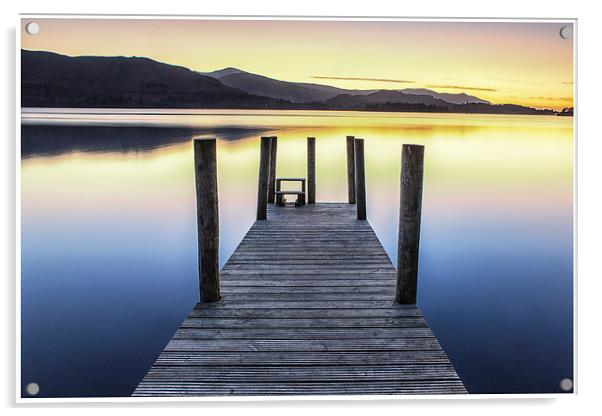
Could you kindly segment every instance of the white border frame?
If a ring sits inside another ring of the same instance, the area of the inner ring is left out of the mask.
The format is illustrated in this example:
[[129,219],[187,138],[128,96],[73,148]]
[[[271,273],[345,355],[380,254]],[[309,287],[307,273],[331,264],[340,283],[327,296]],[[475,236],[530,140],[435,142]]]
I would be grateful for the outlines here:
[[[574,400],[578,393],[577,340],[578,336],[577,313],[577,290],[578,286],[577,261],[577,196],[578,192],[577,177],[578,134],[577,136],[578,99],[577,94],[578,18],[479,18],[475,17],[459,18],[398,17],[374,16],[340,16],[238,15],[122,14],[44,14],[20,13],[17,18],[15,51],[16,69],[15,73],[16,99],[15,103],[16,149],[15,159],[16,195],[15,247],[16,257],[16,332],[15,336],[16,348],[15,369],[16,373],[15,398],[17,404],[74,403],[132,403],[233,402],[306,401],[402,400],[433,399],[437,400],[496,399],[564,399]],[[443,22],[492,23],[496,22],[507,23],[573,23],[573,104],[574,108],[573,125],[573,380],[573,393],[508,394],[422,395],[315,395],[265,396],[142,397],[96,397],[74,398],[51,398],[21,397],[22,390],[21,367],[21,59],[21,20],[34,18],[87,20],[94,19],[137,20],[243,20],[267,21],[274,20],[297,21],[356,21]]]

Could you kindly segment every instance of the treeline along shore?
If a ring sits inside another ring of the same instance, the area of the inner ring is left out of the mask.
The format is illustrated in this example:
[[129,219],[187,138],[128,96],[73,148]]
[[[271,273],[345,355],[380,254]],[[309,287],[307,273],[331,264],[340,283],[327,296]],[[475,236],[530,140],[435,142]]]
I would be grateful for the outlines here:
[[[21,107],[107,108],[236,109],[316,110],[332,110],[398,112],[475,113],[550,115],[562,113],[549,109],[542,110],[513,104],[493,104],[479,98],[463,94],[447,94],[426,90],[362,90],[345,90],[325,85],[285,82],[238,70],[232,69],[220,80],[219,71],[206,74],[140,57],[99,57],[93,56],[71,57],[50,52],[21,50]],[[229,81],[235,77],[238,82]]]

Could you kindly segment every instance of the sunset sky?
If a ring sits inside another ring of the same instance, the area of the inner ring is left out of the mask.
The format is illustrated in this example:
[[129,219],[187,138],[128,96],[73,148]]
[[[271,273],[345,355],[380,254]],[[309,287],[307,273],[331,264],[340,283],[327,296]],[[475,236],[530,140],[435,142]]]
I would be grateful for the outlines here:
[[[199,20],[63,19],[24,18],[21,23],[22,48],[32,50],[46,50],[68,55],[142,56],[204,72],[231,67],[287,81],[322,83],[345,88],[366,89],[428,88],[441,92],[464,92],[498,103],[513,103],[535,107],[556,109],[573,106],[573,39],[562,39],[559,33],[561,26],[572,27],[571,23],[545,23],[541,22],[499,23],[488,22],[458,23],[454,22],[352,21]],[[27,22],[36,21],[41,28],[38,34],[30,35],[24,30]]]

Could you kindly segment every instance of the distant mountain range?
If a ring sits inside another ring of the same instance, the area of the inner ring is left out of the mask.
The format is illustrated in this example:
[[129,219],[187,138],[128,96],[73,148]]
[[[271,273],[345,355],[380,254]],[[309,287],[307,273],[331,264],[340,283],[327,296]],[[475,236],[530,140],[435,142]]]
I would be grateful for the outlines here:
[[429,95],[435,98],[443,99],[441,100],[454,104],[493,104],[486,100],[464,93],[442,93],[436,92],[432,90],[423,88],[419,88],[413,89],[408,88],[400,90],[400,91],[406,94],[423,95]]
[[[213,77],[219,80],[225,85],[236,88],[252,94],[261,95],[290,101],[294,103],[326,102],[338,96],[372,96],[364,102],[378,103],[393,102],[402,102],[414,104],[418,103],[433,104],[432,100],[425,98],[408,97],[409,95],[436,98],[452,104],[462,104],[473,103],[492,104],[487,101],[464,93],[456,94],[440,93],[427,89],[378,90],[349,90],[321,84],[287,82],[251,73],[230,67],[220,70],[201,74]],[[391,92],[391,94],[382,94],[383,91]]]
[[224,84],[228,86],[240,89],[251,94],[267,96],[273,98],[283,99],[295,103],[322,102],[342,94],[359,95],[366,95],[378,90],[348,90],[321,84],[301,83],[282,81],[260,75],[254,74],[230,67],[220,70],[201,74],[209,76],[219,80]]
[[376,111],[409,111],[530,114],[556,114],[551,110],[540,110],[511,104],[496,105],[474,96],[463,93],[457,94],[441,93],[427,89],[377,90],[350,90],[319,84],[282,81],[234,68],[229,68],[207,73],[199,73],[180,66],[169,65],[141,57],[103,57],[91,56],[71,57],[50,52],[22,50],[21,102],[23,107],[147,108],[229,108],[252,109],[310,109]]

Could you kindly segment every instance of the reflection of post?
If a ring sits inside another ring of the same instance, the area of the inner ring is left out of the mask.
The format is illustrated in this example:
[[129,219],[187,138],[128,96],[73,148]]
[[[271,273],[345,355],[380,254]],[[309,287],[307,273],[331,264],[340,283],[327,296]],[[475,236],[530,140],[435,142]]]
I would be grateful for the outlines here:
[[217,183],[216,142],[216,138],[210,139],[194,139],[194,156],[196,191],[199,273],[200,297],[202,302],[214,302],[220,300],[219,273],[219,217]]
[[358,220],[366,220],[366,194],[365,177],[364,154],[364,139],[354,139],[355,167],[356,206]]
[[348,196],[348,201],[351,205],[356,203],[355,176],[355,161],[354,140],[354,136],[346,136],[347,156],[347,162]]
[[315,137],[308,137],[307,140],[307,189],[308,193],[307,204],[315,204],[316,181],[315,178]]
[[267,216],[268,184],[269,180],[270,158],[270,145],[272,140],[271,137],[261,137],[260,156],[260,161],[259,172],[258,187],[257,210],[257,220],[265,220]]
[[403,304],[416,304],[420,229],[423,182],[423,170],[424,146],[416,145],[402,145],[402,165],[400,183],[400,201],[398,247],[396,302]]
[[276,135],[271,137],[270,154],[270,165],[269,176],[268,199],[268,203],[274,203],[275,199],[275,189],[276,167],[277,145],[277,139]]

